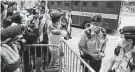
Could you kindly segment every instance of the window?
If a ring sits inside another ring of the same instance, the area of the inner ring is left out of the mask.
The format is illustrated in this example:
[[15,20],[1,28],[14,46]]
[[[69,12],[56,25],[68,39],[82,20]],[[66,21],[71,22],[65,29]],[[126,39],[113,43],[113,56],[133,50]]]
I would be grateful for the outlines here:
[[52,0],[51,4],[53,5],[54,3]]
[[74,5],[77,6],[78,6],[79,2],[74,2]]
[[58,0],[57,5],[61,5],[61,1],[59,1]]
[[98,6],[98,2],[92,2],[92,7],[93,7],[97,8]]
[[70,7],[70,3],[66,2],[65,5],[65,6]]
[[114,7],[114,3],[107,3],[107,8],[113,8]]
[[87,7],[87,2],[83,2],[83,6],[82,4],[83,7]]

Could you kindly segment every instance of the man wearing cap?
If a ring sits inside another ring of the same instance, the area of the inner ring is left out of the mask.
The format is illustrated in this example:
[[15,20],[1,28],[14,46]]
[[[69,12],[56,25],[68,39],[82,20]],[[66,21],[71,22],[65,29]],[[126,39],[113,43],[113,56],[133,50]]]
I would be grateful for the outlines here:
[[105,71],[103,72],[135,72],[135,38],[134,38],[135,36],[133,32],[135,28],[135,27],[127,26],[125,28],[124,26],[121,30],[120,28],[121,40],[117,47],[115,48],[114,53],[114,54],[110,59],[107,65],[106,66]]
[[[61,38],[66,36],[67,34],[67,32],[63,30],[59,29],[61,28],[61,20],[62,14],[58,13],[54,13],[54,15],[53,13],[51,17],[52,21],[52,24],[49,28],[48,35],[49,40],[49,44],[58,45],[59,45]],[[53,62],[54,65],[58,65],[59,58],[60,54],[59,56],[59,52],[58,48],[53,47],[49,47],[50,51],[51,51],[51,55],[54,55],[50,57],[52,57],[51,60],[51,64],[50,64],[51,66]]]
[[[84,31],[82,34],[80,41],[78,45],[80,50],[81,56],[96,72],[100,72],[99,71],[101,67],[102,59],[105,55],[104,56],[104,51],[106,47],[107,38],[106,37],[106,30],[103,28],[99,26],[101,25],[103,20],[101,15],[96,15],[91,18],[91,23],[90,27],[85,30]],[[88,72],[88,70],[89,69],[85,68],[85,72]]]

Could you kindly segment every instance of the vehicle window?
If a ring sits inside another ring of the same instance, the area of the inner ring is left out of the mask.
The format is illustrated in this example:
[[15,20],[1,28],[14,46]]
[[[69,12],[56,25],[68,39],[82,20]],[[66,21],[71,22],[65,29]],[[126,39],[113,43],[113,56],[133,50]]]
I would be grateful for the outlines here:
[[98,2],[92,2],[92,7],[97,8],[98,6]]
[[87,7],[87,2],[83,2],[83,6],[82,4],[83,7]]
[[68,1],[67,3],[66,1],[65,6],[70,7],[70,3]]
[[114,3],[107,3],[107,8],[113,8],[114,7]]
[[79,2],[77,1],[73,3],[75,4],[73,5],[78,6],[79,4]]
[[54,2],[54,1],[52,1],[51,3],[53,6]]
[[59,1],[58,0],[57,5],[61,5],[61,1]]

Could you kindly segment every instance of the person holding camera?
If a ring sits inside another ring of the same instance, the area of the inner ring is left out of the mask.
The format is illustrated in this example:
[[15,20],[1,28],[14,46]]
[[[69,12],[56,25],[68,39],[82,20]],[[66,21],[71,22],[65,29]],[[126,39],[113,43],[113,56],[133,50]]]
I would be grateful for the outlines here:
[[[21,63],[21,58],[20,58],[17,46],[15,44],[11,44],[10,46],[6,44],[11,38],[10,37],[14,36],[15,33],[15,35],[19,33],[17,32],[12,31],[9,29],[13,29],[11,28],[5,28],[7,29],[4,28],[2,29],[1,30],[1,39],[2,43],[0,48],[2,49],[0,49],[1,55],[0,53],[2,61],[2,65],[3,69],[2,67],[2,72],[20,72],[20,68],[19,67]],[[2,14],[1,19],[1,24],[3,24],[3,20],[5,19],[7,12],[7,7],[9,6],[4,5],[6,4],[1,3],[1,16]],[[17,25],[17,29],[20,30],[21,30],[22,27],[18,26]],[[14,28],[16,28],[15,26]]]
[[[81,38],[78,45],[80,50],[81,56],[95,71],[95,72],[99,72],[100,68],[101,68],[102,58],[105,56],[104,51],[106,47],[107,38],[106,35],[106,30],[103,28],[99,26],[101,25],[103,20],[101,15],[96,15],[91,18],[91,23],[90,28],[88,28],[85,30],[84,31],[82,34]],[[88,72],[88,70],[89,69],[85,68],[85,72]]]
[[2,44],[1,49],[1,55],[2,59],[4,62],[4,69],[3,67],[2,72],[20,72],[19,65],[20,67],[21,62],[21,58],[20,58],[17,46],[14,44],[11,45],[13,46],[10,46],[6,44]]

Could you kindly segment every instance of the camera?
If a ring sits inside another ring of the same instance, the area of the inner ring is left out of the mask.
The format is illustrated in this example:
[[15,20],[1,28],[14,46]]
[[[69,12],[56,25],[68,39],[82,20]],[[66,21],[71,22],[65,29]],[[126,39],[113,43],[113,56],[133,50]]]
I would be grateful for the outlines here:
[[[25,28],[23,26],[19,25],[18,26],[10,26],[10,27],[8,27],[1,30],[1,40],[2,40],[2,44],[8,44],[10,47],[12,44],[18,43],[18,45],[21,45],[19,46],[21,49],[18,49],[22,51],[26,48],[25,46],[26,45],[26,42],[25,39],[23,38],[23,33],[25,31]],[[9,39],[8,41],[7,39]],[[6,41],[7,40],[7,41]]]

